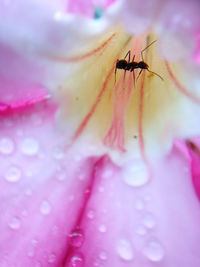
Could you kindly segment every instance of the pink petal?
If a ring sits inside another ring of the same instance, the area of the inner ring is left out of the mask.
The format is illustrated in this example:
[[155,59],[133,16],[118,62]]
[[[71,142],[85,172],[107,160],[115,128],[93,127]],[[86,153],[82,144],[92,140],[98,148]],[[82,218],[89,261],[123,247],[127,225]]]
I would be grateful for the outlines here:
[[26,102],[35,99],[39,100],[44,98],[47,94],[47,92],[40,83],[40,80],[42,80],[42,69],[37,68],[30,62],[25,58],[19,55],[14,51],[0,43],[0,58],[1,62],[0,69],[0,110],[4,109],[11,105],[21,105]]
[[151,262],[158,262],[164,266],[199,267],[200,263],[198,244],[200,236],[199,224],[200,218],[199,203],[194,193],[189,170],[189,163],[179,150],[174,148],[173,152],[169,157],[162,160],[157,160],[154,169],[154,175],[151,181],[144,186],[132,187],[123,180],[123,170],[112,163],[107,156],[85,158],[82,154],[81,147],[68,149],[67,153],[63,151],[65,136],[55,127],[54,118],[56,107],[50,102],[44,101],[33,106],[1,117],[0,156],[1,189],[0,196],[2,200],[0,210],[3,215],[0,224],[1,235],[0,240],[1,266],[59,266],[63,264],[67,266],[113,266],[118,267],[135,265],[142,267],[150,266]]
[[200,216],[199,204],[194,193],[190,177],[189,165],[180,152],[174,149],[172,155],[168,158],[158,161],[155,170],[154,176],[151,181],[147,186],[140,188],[130,187],[123,182],[120,170],[110,162],[108,158],[104,157],[96,163],[96,167],[95,176],[92,182],[92,194],[88,202],[87,208],[80,227],[84,234],[84,242],[80,248],[71,247],[68,255],[70,259],[74,255],[84,258],[85,266],[114,266],[118,267],[125,266],[151,266],[152,262],[160,262],[161,266],[169,266],[198,267],[200,263],[199,251],[198,244],[200,236],[199,224]]
[[59,131],[55,129],[54,117],[55,113],[55,105],[44,101],[28,108],[1,116],[0,153],[1,192],[0,193],[1,202],[0,209],[2,215],[0,225],[1,239],[0,251],[1,257],[0,262],[0,266],[50,266],[59,266],[64,259],[67,248],[68,235],[71,231],[81,211],[83,201],[87,187],[88,179],[91,175],[91,168],[95,159],[79,159],[78,155],[73,156],[69,153],[65,157],[60,147],[64,140],[62,135]]
[[195,44],[195,49],[193,57],[195,61],[199,64],[200,64],[200,29],[198,29],[195,36],[196,41]]

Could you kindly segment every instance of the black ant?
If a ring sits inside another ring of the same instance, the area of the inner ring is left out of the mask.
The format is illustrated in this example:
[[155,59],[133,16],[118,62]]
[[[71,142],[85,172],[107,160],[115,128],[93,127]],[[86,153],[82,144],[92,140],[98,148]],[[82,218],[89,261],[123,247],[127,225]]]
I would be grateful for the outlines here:
[[[151,73],[157,76],[163,81],[165,80],[158,74],[154,72],[149,70],[149,68],[148,64],[144,62],[143,56],[143,52],[148,48],[154,43],[158,40],[155,40],[151,43],[141,51],[141,55],[142,61],[138,62],[136,62],[134,61],[135,55],[133,57],[131,63],[130,60],[130,49],[127,53],[124,59],[118,60],[117,60],[115,68],[115,83],[116,81],[116,75],[117,69],[124,69],[122,70],[133,72],[133,78],[135,81],[134,70],[137,69],[141,69],[138,75],[137,80],[141,74],[143,70],[146,70]],[[128,55],[128,61],[125,60]]]

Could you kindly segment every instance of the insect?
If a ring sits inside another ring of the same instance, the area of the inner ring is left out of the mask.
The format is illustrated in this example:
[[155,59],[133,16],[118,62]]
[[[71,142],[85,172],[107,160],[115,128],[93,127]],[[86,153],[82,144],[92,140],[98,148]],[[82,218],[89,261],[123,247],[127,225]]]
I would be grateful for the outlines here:
[[[146,70],[151,73],[157,76],[163,81],[165,80],[158,74],[150,70],[148,64],[144,62],[143,56],[143,52],[148,48],[154,43],[158,40],[155,40],[151,43],[141,51],[141,59],[143,59],[139,62],[136,62],[134,61],[135,55],[133,57],[131,63],[130,60],[130,49],[127,53],[124,59],[118,60],[117,60],[115,68],[115,83],[116,81],[116,77],[117,69],[124,69],[122,70],[133,72],[133,78],[135,81],[134,70],[136,69],[140,69],[140,71],[138,75],[136,80],[138,79],[141,74],[143,70]],[[128,57],[128,62],[126,59],[127,55]]]

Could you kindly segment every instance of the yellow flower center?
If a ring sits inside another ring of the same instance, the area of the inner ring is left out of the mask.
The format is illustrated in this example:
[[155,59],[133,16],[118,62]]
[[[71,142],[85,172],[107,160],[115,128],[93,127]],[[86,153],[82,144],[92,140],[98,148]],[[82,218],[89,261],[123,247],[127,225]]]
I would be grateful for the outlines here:
[[[67,120],[67,130],[71,144],[82,136],[88,134],[91,139],[101,140],[102,144],[114,151],[128,154],[133,152],[136,157],[146,158],[146,154],[156,154],[167,150],[171,147],[172,139],[176,136],[186,135],[182,128],[183,120],[180,116],[187,116],[183,119],[189,119],[190,112],[185,112],[183,106],[184,101],[200,103],[197,97],[181,84],[183,73],[183,67],[177,63],[170,64],[159,55],[158,47],[159,41],[152,43],[157,38],[152,34],[146,36],[132,37],[120,30],[118,30],[101,37],[94,46],[83,53],[70,58],[63,59],[65,64],[70,64],[70,73],[59,88],[59,98],[61,103],[60,118],[65,121]],[[134,63],[126,70],[124,66],[121,70],[115,67],[118,60],[126,60],[126,64]],[[148,65],[148,70],[142,68],[137,64],[143,60]],[[141,51],[151,43],[151,44],[141,55]],[[130,49],[130,62],[127,53]],[[187,80],[182,81],[187,85]]]

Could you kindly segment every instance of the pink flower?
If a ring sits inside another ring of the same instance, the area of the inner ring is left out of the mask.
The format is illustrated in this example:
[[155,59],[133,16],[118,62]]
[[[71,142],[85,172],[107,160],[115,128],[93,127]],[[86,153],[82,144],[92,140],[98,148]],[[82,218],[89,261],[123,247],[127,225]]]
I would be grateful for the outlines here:
[[[18,0],[15,4],[5,0],[0,3],[0,86],[0,123],[1,127],[0,140],[0,186],[1,211],[0,232],[0,267],[29,267],[64,266],[76,267],[111,266],[118,267],[129,266],[144,267],[162,266],[199,267],[200,213],[199,205],[200,187],[199,102],[199,46],[198,42],[199,30],[199,5],[197,1],[162,1],[156,0],[142,1],[96,1],[94,5],[91,1],[72,2],[58,1],[54,2],[34,0]],[[133,81],[133,72],[115,69],[117,60],[123,59],[129,50],[135,62],[139,62],[143,56],[153,74],[144,69],[140,76],[137,68]],[[103,16],[98,19],[93,19],[93,14],[104,11]]]

